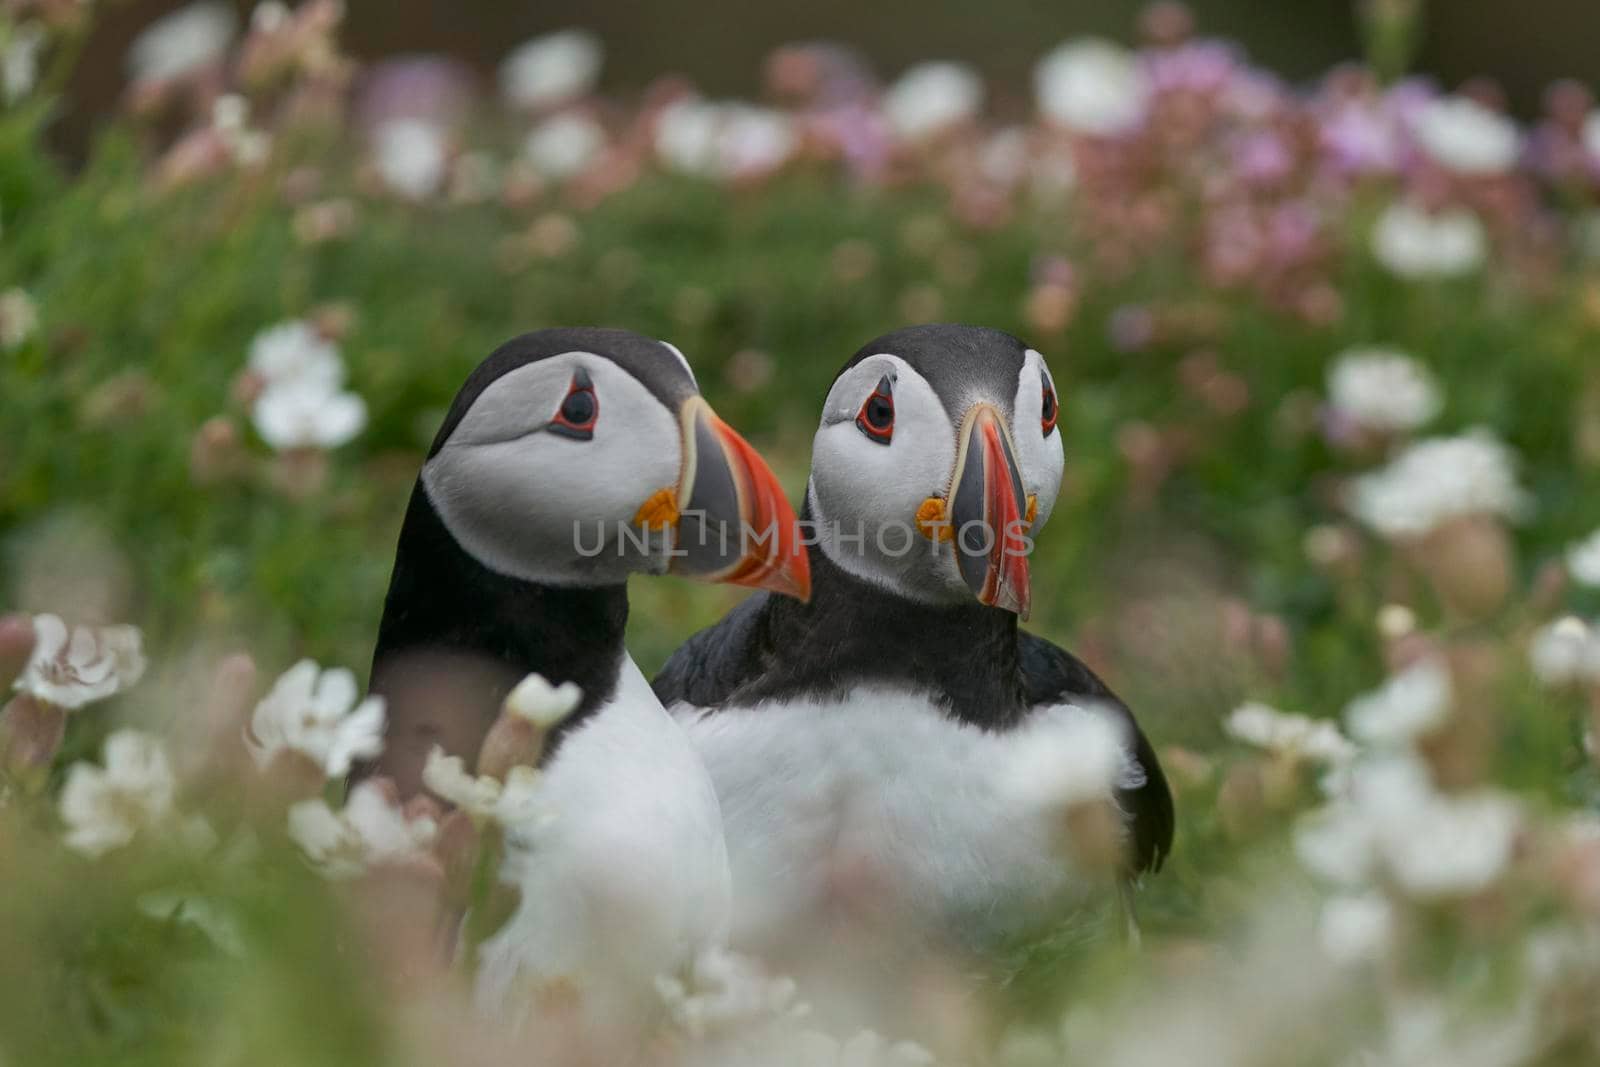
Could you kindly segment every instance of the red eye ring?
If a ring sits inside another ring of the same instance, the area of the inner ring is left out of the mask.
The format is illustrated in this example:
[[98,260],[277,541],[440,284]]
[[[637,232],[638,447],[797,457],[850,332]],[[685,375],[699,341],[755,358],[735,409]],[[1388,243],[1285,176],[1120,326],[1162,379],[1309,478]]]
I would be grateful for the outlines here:
[[1043,382],[1042,412],[1041,423],[1043,435],[1047,437],[1057,426],[1059,415],[1059,402],[1055,391],[1050,381],[1046,378]]
[[871,441],[887,445],[892,441],[894,422],[894,406],[891,380],[885,375],[863,404],[855,420],[858,427]]
[[590,441],[598,418],[599,406],[591,378],[584,370],[580,369],[575,372],[567,393],[557,411],[546,427],[550,432],[577,440]]

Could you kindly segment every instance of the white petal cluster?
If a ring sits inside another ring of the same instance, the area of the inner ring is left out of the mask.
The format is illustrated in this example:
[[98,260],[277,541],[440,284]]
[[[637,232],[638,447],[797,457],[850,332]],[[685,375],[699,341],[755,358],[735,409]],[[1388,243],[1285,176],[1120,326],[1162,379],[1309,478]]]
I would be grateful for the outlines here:
[[1065,705],[1055,708],[1019,733],[1008,757],[1000,765],[1003,786],[1020,807],[1043,811],[1108,800],[1117,788],[1133,788],[1143,783],[1142,772],[1131,757],[1124,728],[1109,712],[1096,708]]
[[205,0],[180,9],[157,20],[139,34],[130,47],[127,58],[130,75],[135,82],[160,82],[184,76],[221,59],[233,38],[237,27],[237,20],[230,6],[215,0]]
[[882,101],[883,114],[898,138],[913,142],[927,139],[974,118],[982,108],[985,92],[982,80],[976,72],[966,65],[952,62],[926,62],[911,67],[885,92]]
[[1432,374],[1415,359],[1399,351],[1377,348],[1345,350],[1336,359],[1328,378],[1329,402],[1335,410],[1358,425],[1379,434],[1398,434],[1413,431],[1433,419],[1443,407],[1438,385]]
[[29,22],[12,27],[9,34],[0,46],[0,100],[9,105],[14,105],[33,91],[38,79],[39,57],[47,36],[40,24]]
[[436,194],[445,182],[449,161],[449,144],[446,132],[434,123],[416,118],[396,118],[379,123],[371,132],[372,161],[379,178],[390,191],[403,198],[413,201],[424,201]]
[[1529,647],[1530,664],[1537,680],[1546,687],[1559,688],[1600,684],[1600,635],[1582,620],[1573,616],[1568,616],[1538,629],[1531,639]]
[[252,417],[260,437],[276,450],[329,449],[348,443],[366,426],[367,410],[363,398],[342,388],[346,369],[336,346],[303,320],[291,320],[262,331],[251,341],[248,369],[266,384],[253,404]]
[[795,983],[789,978],[771,978],[753,961],[721,948],[711,948],[699,954],[683,977],[657,976],[655,986],[674,1025],[694,1040],[734,1028],[790,1015],[795,1011]]
[[0,349],[11,351],[20,347],[35,335],[38,329],[39,319],[37,305],[24,289],[12,288],[0,293]]
[[1067,42],[1046,55],[1034,69],[1034,83],[1038,109],[1044,117],[1071,131],[1096,136],[1112,136],[1129,132],[1143,123],[1147,111],[1150,92],[1147,76],[1132,53],[1114,43],[1095,38]]
[[541,729],[548,730],[563,720],[576,709],[582,698],[582,689],[573,682],[566,682],[554,687],[540,674],[532,673],[519,682],[507,696],[504,705],[506,711],[531,723]]
[[586,170],[607,146],[607,135],[602,125],[590,116],[568,112],[546,119],[530,132],[524,143],[524,155],[540,173],[555,179],[565,179]]
[[108,736],[103,749],[103,767],[81,761],[70,766],[59,800],[59,813],[67,828],[65,844],[74,850],[94,857],[128,844],[138,835],[169,822],[173,818],[177,784],[166,754],[157,738],[134,729],[121,729]]
[[1394,907],[1381,893],[1365,892],[1331,897],[1323,906],[1318,927],[1319,941],[1325,954],[1338,963],[1356,963],[1380,958],[1390,944],[1394,925]]
[[1373,254],[1382,265],[1401,278],[1416,280],[1457,277],[1474,271],[1483,263],[1486,253],[1486,239],[1482,222],[1470,211],[1457,209],[1428,213],[1403,203],[1396,203],[1387,208],[1378,218],[1371,236]]
[[1600,529],[1581,541],[1570,546],[1566,554],[1567,570],[1573,581],[1583,586],[1600,588]]
[[373,758],[382,751],[385,722],[384,699],[375,695],[358,702],[358,688],[353,673],[341,667],[324,671],[312,660],[301,660],[282,675],[265,698],[255,707],[246,740],[258,766],[265,768],[282,752],[296,752],[306,757],[332,779],[347,774],[355,760]]
[[571,29],[542,36],[522,44],[502,62],[499,73],[501,91],[504,98],[512,107],[527,110],[545,110],[571,101],[591,92],[598,78],[603,59],[602,45],[595,36],[583,30]]
[[667,167],[682,173],[717,179],[735,179],[761,176],[781,168],[793,156],[799,142],[791,120],[780,112],[744,104],[687,99],[671,105],[658,118],[654,138],[654,152]]
[[135,684],[143,675],[147,665],[142,649],[142,635],[138,629],[128,625],[100,627],[76,626],[69,628],[58,616],[47,614],[34,617],[35,644],[24,670],[14,684],[14,688],[39,702],[69,711],[108,697]]
[[1316,720],[1301,714],[1284,712],[1259,702],[1247,702],[1233,710],[1224,722],[1225,731],[1236,739],[1275,754],[1311,760],[1330,765],[1341,764],[1355,755],[1355,747],[1342,733],[1336,723],[1326,720]]
[[1390,678],[1378,689],[1351,702],[1345,711],[1345,719],[1353,737],[1367,744],[1377,746],[1400,746],[1408,744],[1433,731],[1443,723],[1451,711],[1452,685],[1449,671],[1445,664],[1435,659],[1425,659],[1414,664]]
[[321,797],[293,804],[288,813],[288,833],[314,866],[330,879],[340,880],[358,877],[375,864],[405,860],[424,854],[437,835],[437,825],[430,817],[408,817],[388,791],[377,782],[365,781],[352,788],[343,809],[335,813]]
[[1374,758],[1354,767],[1345,795],[1302,819],[1295,834],[1295,851],[1308,870],[1335,883],[1360,887],[1383,875],[1408,895],[1429,899],[1471,895],[1493,885],[1508,865],[1521,823],[1521,810],[1510,796],[1486,789],[1460,795],[1435,792],[1425,766],[1411,755],[1394,755]]
[[1424,536],[1449,520],[1474,515],[1495,515],[1513,519],[1523,514],[1529,499],[1516,483],[1513,452],[1490,432],[1480,428],[1460,436],[1425,439],[1410,446],[1385,468],[1356,480],[1349,504],[1353,514],[1386,538],[1411,538]]
[[434,747],[427,758],[422,775],[423,784],[434,794],[477,819],[489,820],[507,827],[529,827],[549,821],[553,816],[544,796],[542,775],[534,768],[520,765],[512,767],[504,781],[488,776],[479,776],[467,771],[461,757],[446,755],[440,747]]
[[1411,129],[1413,136],[1429,158],[1446,169],[1465,175],[1487,175],[1504,173],[1516,166],[1521,146],[1521,139],[1516,124],[1509,118],[1466,97],[1450,96],[1431,101],[1419,108],[1412,118]]

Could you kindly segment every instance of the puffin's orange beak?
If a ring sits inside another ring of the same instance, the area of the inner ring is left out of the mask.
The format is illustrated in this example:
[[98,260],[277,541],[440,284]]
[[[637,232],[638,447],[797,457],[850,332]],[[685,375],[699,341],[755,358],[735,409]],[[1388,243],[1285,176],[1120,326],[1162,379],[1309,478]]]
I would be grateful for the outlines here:
[[758,452],[715,414],[703,398],[696,396],[686,402],[680,415],[683,433],[684,467],[677,493],[678,524],[672,572],[699,579],[764,589],[805,600],[810,594],[809,560],[801,540],[796,518],[777,478]]
[[961,432],[953,485],[949,498],[949,515],[960,573],[980,602],[1012,611],[1026,620],[1030,609],[1028,553],[1031,546],[1024,494],[1012,447],[999,413],[987,403],[977,404],[967,413]]

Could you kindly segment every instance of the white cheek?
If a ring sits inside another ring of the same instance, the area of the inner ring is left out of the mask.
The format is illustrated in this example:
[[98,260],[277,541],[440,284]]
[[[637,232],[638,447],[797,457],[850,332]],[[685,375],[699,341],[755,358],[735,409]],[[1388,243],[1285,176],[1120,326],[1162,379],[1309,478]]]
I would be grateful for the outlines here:
[[[629,526],[641,505],[657,490],[677,485],[681,451],[676,419],[639,384],[615,369],[593,374],[601,412],[591,441],[576,441],[541,429],[507,440],[492,440],[489,427],[466,424],[423,468],[422,483],[447,529],[465,550],[494,571],[531,581],[556,584],[620,581],[640,564],[636,552],[625,562],[618,555],[619,530]],[[553,410],[559,399],[523,398],[536,411]],[[495,397],[496,405],[484,408],[498,417],[506,397]]]
[[1042,356],[1030,350],[1019,380],[1017,396],[1014,402],[1013,435],[1024,491],[1037,497],[1037,510],[1034,532],[1040,531],[1048,519],[1058,496],[1064,465],[1061,431],[1057,428],[1046,437],[1042,432]]

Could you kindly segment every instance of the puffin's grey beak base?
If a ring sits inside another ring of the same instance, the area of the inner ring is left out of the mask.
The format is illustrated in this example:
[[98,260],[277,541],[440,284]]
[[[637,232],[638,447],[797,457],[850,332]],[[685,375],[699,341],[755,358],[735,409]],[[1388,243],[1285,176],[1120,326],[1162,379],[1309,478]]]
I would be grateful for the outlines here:
[[1025,496],[1013,450],[999,413],[988,403],[975,404],[963,421],[949,508],[957,564],[964,581],[981,602],[1013,612],[1026,620],[1030,606],[1030,591]]

